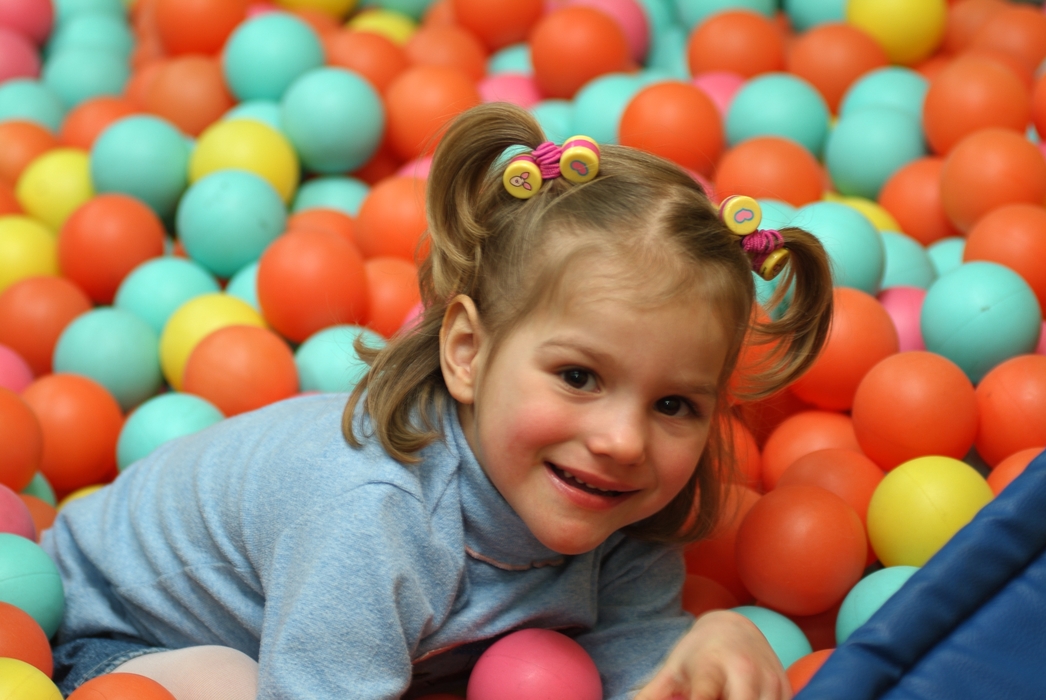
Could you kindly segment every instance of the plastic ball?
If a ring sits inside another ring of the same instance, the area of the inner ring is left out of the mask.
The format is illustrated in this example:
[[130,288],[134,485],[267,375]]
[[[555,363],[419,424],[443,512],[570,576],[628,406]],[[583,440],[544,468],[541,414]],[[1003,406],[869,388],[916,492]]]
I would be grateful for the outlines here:
[[65,604],[62,582],[54,562],[37,544],[17,535],[0,532],[0,601],[16,606],[31,616],[49,638],[55,633],[61,621]]
[[638,148],[670,160],[686,168],[710,177],[724,147],[723,128],[718,110],[704,92],[690,84],[675,82],[663,82],[645,87],[635,95],[622,114],[620,126],[620,139],[622,145]]
[[760,198],[769,198],[800,206],[819,201],[823,192],[824,173],[820,165],[810,152],[792,140],[770,136],[762,136],[749,139],[728,150],[718,164],[715,175],[715,188],[718,196],[744,195]]
[[835,648],[826,648],[815,651],[797,660],[786,669],[786,673],[792,692],[797,693],[804,688],[833,652]]
[[1046,209],[1039,205],[1025,204],[1010,204],[993,210],[980,219],[969,232],[963,254],[964,261],[980,260],[999,263],[1017,272],[1032,288],[1038,300],[1041,309],[1046,309],[1046,267],[1041,264],[1046,258]]
[[920,322],[921,317],[922,305],[926,295],[926,289],[914,287],[891,287],[884,290],[876,297],[890,316],[898,333],[899,345],[899,352],[904,352],[925,350],[925,344],[922,338]]
[[384,36],[370,32],[343,30],[324,38],[324,46],[328,65],[352,71],[366,79],[380,93],[384,93],[395,78],[409,67],[410,63],[403,49]]
[[949,10],[944,42],[942,46],[943,52],[953,55],[958,54],[969,47],[973,37],[991,17],[1009,5],[1003,0],[964,0],[964,2],[954,4]]
[[976,441],[977,451],[986,462],[993,467],[1009,456],[1022,450],[1046,445],[1046,423],[1042,418],[1046,413],[1046,357],[1039,355],[1022,355],[1002,362],[986,374],[977,386],[976,401],[980,416],[980,424]]
[[889,107],[910,113],[922,124],[923,106],[930,82],[914,70],[897,66],[890,66],[877,69],[862,75],[846,90],[839,107],[840,116],[845,116],[860,109],[871,106]]
[[752,594],[746,589],[737,572],[736,555],[736,544],[737,532],[747,513],[761,497],[759,493],[741,484],[731,484],[726,492],[718,523],[709,537],[688,545],[684,551],[687,573],[708,577],[724,586],[738,601],[745,603],[753,600]]
[[885,568],[870,574],[857,583],[844,599],[837,618],[836,629],[836,639],[838,644],[843,644],[849,636],[866,622],[918,571],[918,567],[901,565]]
[[417,24],[412,17],[397,11],[371,7],[364,10],[354,16],[345,26],[351,30],[376,33],[389,39],[400,46],[404,46],[417,29]]
[[526,700],[537,697],[553,700],[600,700],[602,696],[602,684],[597,667],[582,646],[572,639],[558,632],[542,629],[524,629],[501,638],[487,649],[476,663],[469,678],[467,700]]
[[427,227],[425,212],[425,190],[424,181],[408,177],[387,178],[373,188],[363,202],[355,226],[355,240],[364,258],[384,256],[394,256],[412,262],[424,256],[418,246]]
[[138,107],[126,99],[112,96],[100,96],[83,102],[69,112],[62,124],[60,135],[61,142],[65,145],[90,151],[98,137],[112,124],[139,111]]
[[745,79],[734,73],[723,71],[711,71],[696,76],[691,80],[692,84],[704,91],[712,100],[725,122],[730,107],[737,93],[745,85]]
[[[574,119],[574,101],[553,99],[549,100],[543,100],[529,110],[537,121],[548,139],[559,143],[578,131],[572,127]],[[616,137],[616,126],[619,122],[619,114],[614,119]],[[625,105],[621,105],[622,112]]]
[[617,73],[608,73],[594,79],[583,86],[577,93],[573,101],[573,108],[570,113],[571,121],[564,129],[571,133],[562,135],[566,138],[575,133],[585,134],[599,143],[620,143],[619,131],[622,116],[631,99],[644,87],[633,74]]
[[733,594],[721,584],[707,577],[697,575],[687,574],[683,588],[682,604],[683,610],[696,617],[711,610],[736,608],[740,603]]
[[381,348],[385,343],[384,338],[369,330],[353,325],[336,325],[324,329],[307,338],[294,353],[302,392],[341,393],[351,392],[369,368],[357,355],[354,349],[354,341],[362,334],[366,347]]
[[35,375],[40,376],[51,372],[53,350],[62,331],[74,318],[91,309],[90,300],[76,285],[64,278],[45,276],[25,278],[0,293],[0,342],[18,353],[29,365]]
[[530,57],[530,46],[525,43],[517,43],[505,47],[492,53],[487,64],[487,74],[492,76],[506,73],[533,77],[533,68]]
[[821,24],[842,22],[845,18],[846,0],[784,0],[783,7],[792,27],[799,32],[805,32]]
[[58,141],[51,132],[37,123],[26,121],[7,121],[0,124],[0,180],[12,186],[16,185],[20,175],[29,164],[42,154],[58,146]]
[[873,295],[879,291],[885,264],[885,251],[880,234],[866,217],[847,205],[835,202],[818,202],[801,207],[793,220],[793,225],[801,227],[815,235],[825,247],[832,264],[834,285],[851,287]]
[[67,108],[58,96],[51,88],[36,80],[24,79],[12,79],[0,85],[0,123],[13,120],[34,122],[53,132],[58,131]]
[[52,56],[62,51],[72,48],[81,48],[105,50],[123,59],[128,59],[134,47],[135,39],[133,32],[124,18],[112,14],[89,12],[79,14],[67,21],[60,23],[48,42],[47,51]]
[[27,613],[17,606],[0,601],[0,658],[15,659],[29,664],[48,677],[53,673],[53,659],[48,639],[39,624]]
[[1046,450],[1046,444],[1019,451],[1007,457],[994,466],[987,478],[988,485],[997,497],[1014,479],[1018,477],[1031,462]]
[[886,51],[891,62],[906,65],[913,65],[930,56],[943,40],[947,18],[947,0],[850,0],[846,9],[846,18],[849,23],[866,31],[881,44]]
[[937,276],[925,248],[915,239],[895,231],[881,231],[886,257],[882,285],[884,289],[903,286],[927,289]]
[[88,154],[80,149],[56,148],[43,154],[27,166],[19,179],[16,191],[20,203],[28,214],[41,221],[56,231],[60,229],[71,214],[95,195],[91,180]]
[[51,56],[43,69],[42,80],[44,84],[51,88],[67,108],[72,108],[89,99],[104,95],[118,95],[122,93],[130,75],[126,61],[118,55],[104,49],[67,48]]
[[22,495],[31,495],[36,497],[54,507],[56,503],[55,493],[47,480],[38,470],[33,476],[32,481],[22,491]]
[[298,158],[288,140],[279,132],[259,122],[248,119],[218,121],[204,131],[198,140],[189,162],[189,181],[193,183],[219,170],[232,169],[242,169],[253,173],[268,181],[276,190],[285,202],[290,202],[298,186],[299,174]]
[[467,75],[475,81],[482,79],[486,74],[487,50],[475,36],[466,30],[453,25],[445,26],[429,26],[423,27],[413,34],[404,48],[408,59],[412,65],[438,65],[454,68]]
[[977,384],[993,367],[1010,358],[1035,351],[1041,331],[1042,314],[1032,289],[1016,272],[995,263],[977,261],[964,264],[939,278],[929,289],[923,307],[921,330],[927,349],[944,356],[956,363]]
[[[853,196],[839,197],[837,201],[848,206],[864,215],[873,226],[880,232],[889,231],[898,231],[900,226],[890,213],[874,201],[866,198]],[[836,201],[833,194],[832,201]]]
[[464,74],[454,69],[436,66],[416,66],[404,72],[389,86],[385,96],[388,113],[387,136],[395,154],[404,159],[412,159],[432,152],[438,142],[438,135],[446,124],[459,113],[480,103],[480,96],[473,82]]
[[814,652],[809,641],[803,632],[792,620],[777,612],[763,607],[751,606],[744,606],[732,609],[753,622],[764,636],[781,663],[786,669],[801,658]]
[[927,254],[937,274],[938,278],[956,269],[963,264],[963,257],[966,239],[956,236],[952,236],[936,241],[927,248]]
[[0,8],[0,25],[24,35],[38,45],[42,45],[51,32],[54,16],[54,9],[51,2],[44,0],[7,0]]
[[926,246],[948,236],[956,236],[959,232],[948,218],[943,205],[941,189],[941,175],[944,165],[944,159],[936,157],[926,157],[909,162],[893,173],[880,190],[878,201],[900,224],[900,230]]
[[346,240],[355,244],[355,224],[353,218],[338,210],[321,208],[314,208],[293,214],[287,221],[287,230],[312,229],[336,233]]
[[37,542],[39,543],[43,532],[52,527],[57,515],[57,511],[52,505],[37,497],[22,492],[19,497],[29,513],[33,521],[37,534]]
[[173,55],[188,54],[213,54],[220,50],[232,32],[246,17],[250,3],[246,0],[156,0],[155,5],[156,30],[166,52]]
[[158,335],[162,332],[170,316],[187,301],[201,295],[217,293],[220,289],[217,280],[201,266],[192,261],[173,257],[164,257],[151,260],[135,268],[123,281],[117,291],[114,302],[115,307],[129,311],[146,321]]
[[523,75],[507,74],[489,76],[481,80],[477,86],[481,97],[484,103],[495,102],[508,102],[526,109],[532,107],[541,101],[541,95],[532,77]]
[[40,73],[41,63],[35,47],[28,39],[18,33],[0,26],[0,83],[19,78],[37,78]]
[[725,122],[728,143],[735,145],[757,136],[778,136],[796,141],[817,158],[821,153],[828,134],[829,111],[825,101],[810,84],[800,78],[785,73],[772,73],[757,77],[747,82],[734,97]]
[[1041,11],[1031,7],[1009,6],[991,14],[972,36],[969,45],[973,49],[993,49],[1002,51],[1019,59],[1028,67],[1035,70],[1046,57],[1046,15]]
[[32,218],[20,216],[1,216],[0,221],[0,293],[22,279],[44,275],[56,275],[58,271],[58,263],[57,248],[54,235],[45,227]]
[[497,50],[526,39],[531,30],[541,17],[544,4],[538,0],[521,0],[517,2],[510,0],[451,0],[450,4],[455,18],[461,25],[480,39],[489,50]]
[[117,443],[117,463],[120,470],[125,469],[163,444],[178,437],[194,433],[222,421],[224,417],[221,411],[205,399],[191,394],[172,392],[154,397],[141,404],[127,419],[122,428]]
[[62,694],[46,675],[34,666],[17,659],[9,658],[0,658],[0,698],[15,700],[62,700]]
[[0,484],[0,533],[14,534],[35,542],[37,537],[36,528],[28,509],[19,497],[17,493],[5,485]]
[[262,123],[279,132],[283,132],[282,117],[282,110],[279,102],[268,100],[253,100],[238,104],[227,112],[222,118],[227,120],[242,119],[253,119]]
[[829,411],[803,410],[780,422],[767,437],[762,453],[763,463],[762,482],[767,491],[774,489],[787,469],[801,458],[815,452],[831,449],[843,449],[857,452],[861,449],[856,437],[852,419],[846,415]]
[[0,345],[0,387],[19,393],[32,382],[33,374],[28,364],[18,353],[4,345]]
[[286,210],[278,192],[268,182],[252,172],[231,169],[216,171],[196,181],[185,194],[178,206],[176,224],[179,238],[191,258],[218,277],[228,278],[248,264],[257,260],[268,245],[286,229]]
[[303,74],[324,64],[323,46],[315,31],[301,20],[291,15],[276,12],[260,15],[239,25],[225,44],[222,55],[222,63],[228,88],[238,100],[264,99],[279,100],[290,85]]
[[899,169],[908,163],[925,155],[922,130],[918,120],[909,113],[889,107],[877,107],[871,106],[852,113],[841,118],[828,137],[825,149],[825,163],[832,180],[839,192],[873,199],[877,197],[886,181]]
[[942,456],[925,456],[902,464],[887,475],[873,495],[868,511],[868,535],[879,559],[886,567],[904,565],[921,567],[961,528],[969,522],[984,505],[991,501],[993,494],[984,479],[973,468],[958,460]]
[[785,47],[783,34],[768,16],[745,10],[725,10],[710,17],[699,25],[691,35],[687,49],[688,65],[693,76],[708,71],[729,71],[748,78],[764,73],[785,70]]
[[848,89],[863,76],[874,70],[887,66],[889,61],[886,53],[878,42],[861,29],[841,23],[828,23],[814,28],[798,37],[788,52],[787,67],[789,72],[811,84],[822,96],[833,113],[839,110],[841,100]]
[[391,337],[402,326],[407,314],[420,300],[417,267],[412,263],[397,257],[377,257],[365,261],[365,269],[368,291],[368,325],[386,338]]
[[293,11],[311,11],[320,12],[336,19],[341,19],[353,9],[357,5],[357,0],[278,0],[278,4]]
[[282,119],[285,132],[298,154],[304,167],[315,172],[332,174],[355,170],[367,162],[376,151],[381,140],[385,124],[384,108],[379,95],[365,79],[349,71],[337,68],[322,68],[305,73],[289,86],[282,100]]
[[70,700],[176,700],[174,695],[158,682],[147,677],[132,673],[117,672],[105,674],[91,679],[81,685],[69,696]]
[[534,27],[530,39],[534,76],[542,93],[552,98],[571,98],[584,84],[603,74],[628,70],[631,65],[630,49],[624,31],[611,17],[591,7],[568,6],[545,15]]
[[260,312],[261,308],[257,298],[256,276],[259,265],[256,261],[245,266],[229,279],[225,289],[226,293],[247,302],[251,307]]
[[781,474],[776,486],[781,487],[799,484],[817,486],[837,495],[851,507],[864,525],[866,521],[868,505],[875,490],[884,477],[883,470],[864,454],[850,449],[830,448],[808,453],[798,458]]
[[295,213],[317,208],[331,209],[342,212],[352,217],[357,216],[364,201],[369,193],[370,188],[365,182],[353,177],[330,176],[314,178],[303,183],[296,196],[291,210]]
[[233,106],[234,102],[225,84],[221,67],[216,58],[190,55],[171,59],[164,62],[146,91],[145,106],[149,112],[168,120],[186,134],[197,137],[204,129],[217,120]]
[[23,490],[32,480],[34,475],[39,468],[42,456],[43,442],[42,428],[31,408],[13,391],[0,387],[0,450],[0,484],[17,492]]

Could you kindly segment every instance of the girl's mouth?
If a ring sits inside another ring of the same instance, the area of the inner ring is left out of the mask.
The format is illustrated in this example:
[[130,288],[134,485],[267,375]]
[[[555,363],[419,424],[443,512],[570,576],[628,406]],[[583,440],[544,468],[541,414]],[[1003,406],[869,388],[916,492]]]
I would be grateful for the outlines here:
[[580,480],[571,474],[560,468],[550,462],[545,462],[546,466],[550,469],[557,478],[572,487],[586,492],[592,494],[609,498],[613,498],[632,493],[631,491],[618,491],[601,489],[586,483]]

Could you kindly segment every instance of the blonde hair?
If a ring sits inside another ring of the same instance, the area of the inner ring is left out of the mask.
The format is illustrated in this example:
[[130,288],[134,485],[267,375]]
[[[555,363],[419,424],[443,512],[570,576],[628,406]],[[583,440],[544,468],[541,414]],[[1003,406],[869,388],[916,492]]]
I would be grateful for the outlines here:
[[729,408],[727,385],[746,337],[771,349],[757,370],[745,377],[742,400],[769,396],[800,376],[813,361],[825,340],[831,315],[831,278],[826,255],[815,237],[795,227],[781,230],[790,255],[789,267],[769,308],[776,306],[791,285],[794,296],[781,318],[763,323],[752,313],[755,299],[751,262],[699,184],[684,170],[654,155],[614,145],[602,145],[599,176],[579,186],[560,178],[546,181],[536,196],[524,201],[511,196],[502,184],[503,154],[512,147],[536,148],[545,138],[537,122],[525,111],[507,104],[486,104],[463,113],[451,124],[436,151],[427,186],[427,222],[431,253],[420,265],[419,278],[424,310],[412,331],[395,336],[380,352],[356,346],[371,368],[352,393],[343,416],[343,430],[350,445],[361,445],[353,429],[353,414],[361,400],[376,436],[389,455],[406,464],[418,462],[417,451],[443,436],[439,419],[450,400],[440,368],[439,334],[448,304],[458,294],[473,299],[494,348],[552,293],[564,276],[566,262],[586,253],[608,256],[629,266],[641,259],[681,273],[670,293],[697,288],[714,303],[730,339],[708,443],[687,486],[663,511],[630,526],[626,532],[645,539],[669,542],[693,541],[708,534],[716,523],[725,484],[732,480],[734,468],[725,421]]

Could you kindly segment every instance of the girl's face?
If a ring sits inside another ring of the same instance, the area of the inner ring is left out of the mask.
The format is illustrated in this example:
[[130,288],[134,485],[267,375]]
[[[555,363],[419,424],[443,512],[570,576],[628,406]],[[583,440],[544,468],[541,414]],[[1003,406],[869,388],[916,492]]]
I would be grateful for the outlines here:
[[615,531],[657,513],[677,495],[694,472],[708,436],[718,380],[727,352],[728,336],[710,303],[694,298],[674,300],[654,306],[638,306],[626,301],[642,291],[608,286],[609,277],[592,273],[574,276],[565,306],[537,311],[506,338],[493,356],[480,328],[472,337],[471,354],[454,345],[453,325],[444,327],[444,375],[454,362],[467,365],[467,390],[459,392],[455,377],[447,385],[461,405],[459,415],[469,443],[492,483],[544,545],[564,555],[591,551]]

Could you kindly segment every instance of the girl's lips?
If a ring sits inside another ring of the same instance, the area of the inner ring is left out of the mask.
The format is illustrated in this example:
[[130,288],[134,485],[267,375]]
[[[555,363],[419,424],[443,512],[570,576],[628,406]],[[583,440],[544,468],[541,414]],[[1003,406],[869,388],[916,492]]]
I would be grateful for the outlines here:
[[546,466],[558,483],[568,488],[579,496],[588,496],[581,505],[594,505],[590,502],[593,497],[598,500],[600,505],[612,505],[637,492],[635,489],[620,489],[602,488],[563,469],[550,462],[545,462]]
[[580,482],[582,486],[587,486],[598,491],[622,493],[633,492],[639,490],[628,485],[610,481],[598,476],[574,470],[565,469],[553,463],[546,461],[545,464],[552,469],[556,471],[569,480]]

